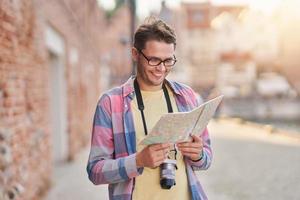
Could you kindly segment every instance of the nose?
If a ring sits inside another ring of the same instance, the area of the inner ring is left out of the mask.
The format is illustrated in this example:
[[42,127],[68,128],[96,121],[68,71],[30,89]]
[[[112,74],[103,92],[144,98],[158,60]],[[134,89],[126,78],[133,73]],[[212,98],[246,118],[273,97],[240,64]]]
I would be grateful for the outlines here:
[[166,68],[163,62],[160,63],[160,64],[156,66],[156,70],[157,69],[161,71],[166,71]]

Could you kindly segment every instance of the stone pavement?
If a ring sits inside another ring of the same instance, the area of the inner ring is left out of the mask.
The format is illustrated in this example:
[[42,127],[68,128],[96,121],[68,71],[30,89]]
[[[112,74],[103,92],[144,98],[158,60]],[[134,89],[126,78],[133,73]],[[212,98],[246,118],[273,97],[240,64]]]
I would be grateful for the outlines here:
[[270,134],[267,126],[267,130],[259,126],[250,126],[246,124],[241,124],[228,120],[221,120],[217,123],[213,121],[209,125],[209,129],[211,133],[214,156],[212,166],[208,171],[198,173],[198,177],[203,183],[204,188],[207,192],[209,199],[216,200],[283,200],[283,199],[296,200],[300,200],[300,132],[298,137],[289,137],[279,134]]
[[76,158],[74,162],[66,164],[63,164],[56,169],[54,173],[53,187],[45,198],[45,200],[103,200],[108,199],[107,185],[101,185],[95,186],[89,180],[87,176],[86,169],[86,165],[88,157],[89,151],[89,147],[81,152]]
[[[232,120],[220,120],[210,122],[209,128],[211,135],[214,157],[212,165],[210,169],[206,171],[197,172],[199,178],[210,200],[270,200],[280,200],[284,199],[295,200],[300,200],[300,194],[299,190],[300,180],[300,141],[299,137],[288,137],[277,134],[270,134],[269,131],[261,127],[252,126],[238,123]],[[88,180],[85,168],[89,149],[85,149],[74,162],[60,167],[56,171],[54,179],[54,185],[45,199],[46,200],[102,200],[107,199],[107,186],[95,186]]]

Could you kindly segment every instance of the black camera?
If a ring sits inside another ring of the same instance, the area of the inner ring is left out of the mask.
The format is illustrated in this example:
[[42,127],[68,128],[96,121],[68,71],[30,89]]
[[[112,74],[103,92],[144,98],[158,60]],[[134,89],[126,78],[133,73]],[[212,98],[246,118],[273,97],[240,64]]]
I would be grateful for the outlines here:
[[176,160],[166,159],[160,166],[160,184],[162,189],[169,189],[173,186],[176,185],[175,178],[175,172],[177,169]]

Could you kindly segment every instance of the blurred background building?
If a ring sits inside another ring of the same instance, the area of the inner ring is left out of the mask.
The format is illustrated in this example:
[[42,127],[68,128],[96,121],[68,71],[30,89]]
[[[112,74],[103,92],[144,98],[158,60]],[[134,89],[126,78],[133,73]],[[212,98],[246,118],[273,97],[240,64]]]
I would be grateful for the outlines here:
[[[89,144],[91,127],[95,106],[99,96],[103,91],[128,79],[133,72],[131,57],[132,28],[144,20],[134,15],[135,5],[146,1],[117,0],[113,8],[106,10],[97,0],[54,0],[50,1],[40,0],[1,0],[0,5],[0,177],[0,196],[12,197],[9,199],[39,199],[50,188],[54,170],[63,162],[73,159],[82,148]],[[300,27],[299,2],[295,0],[281,1],[278,7],[268,14],[253,9],[246,5],[220,5],[209,1],[193,2],[177,2],[177,6],[173,7],[171,1],[164,1],[151,13],[160,17],[175,28],[178,36],[178,44],[175,52],[179,62],[169,77],[191,85],[206,100],[221,94],[225,94],[225,99],[219,111],[223,115],[253,120],[263,123],[270,123],[296,131],[300,130],[300,59]]]
[[296,67],[299,63],[296,54],[296,47],[300,38],[296,36],[299,31],[297,25],[292,32],[292,27],[299,22],[300,16],[294,8],[300,3],[296,1],[283,1],[273,12],[269,14],[253,9],[246,5],[237,4],[227,5],[214,4],[210,1],[194,2],[182,2],[178,8],[169,8],[163,0],[160,12],[155,14],[173,25],[179,34],[178,55],[180,62],[172,77],[190,84],[201,94],[204,99],[209,99],[219,94],[224,94],[225,98],[220,112],[225,115],[239,117],[252,120],[276,120],[291,121],[291,123],[299,123],[300,116],[299,87],[299,82],[296,77],[300,76],[300,70]]

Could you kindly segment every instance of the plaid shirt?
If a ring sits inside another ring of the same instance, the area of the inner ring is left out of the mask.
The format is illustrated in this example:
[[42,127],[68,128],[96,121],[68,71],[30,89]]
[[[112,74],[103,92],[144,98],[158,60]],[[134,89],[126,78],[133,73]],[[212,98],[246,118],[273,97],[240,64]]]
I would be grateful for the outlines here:
[[[97,105],[94,118],[92,134],[91,148],[87,168],[89,178],[95,185],[102,184],[109,184],[109,200],[131,200],[135,182],[135,177],[142,174],[144,168],[137,168],[136,163],[136,140],[132,112],[130,106],[135,94],[133,84],[133,76],[126,83],[119,87],[114,88],[102,95]],[[195,162],[185,157],[186,169],[191,196],[193,200],[203,200],[207,199],[202,187],[195,174],[194,170],[205,170],[210,166],[212,158],[212,154],[209,135],[207,129],[202,133],[203,145],[203,158],[199,161]],[[176,82],[166,81],[174,93],[175,99],[179,112],[189,111],[199,105],[195,94],[192,89],[185,85]]]

